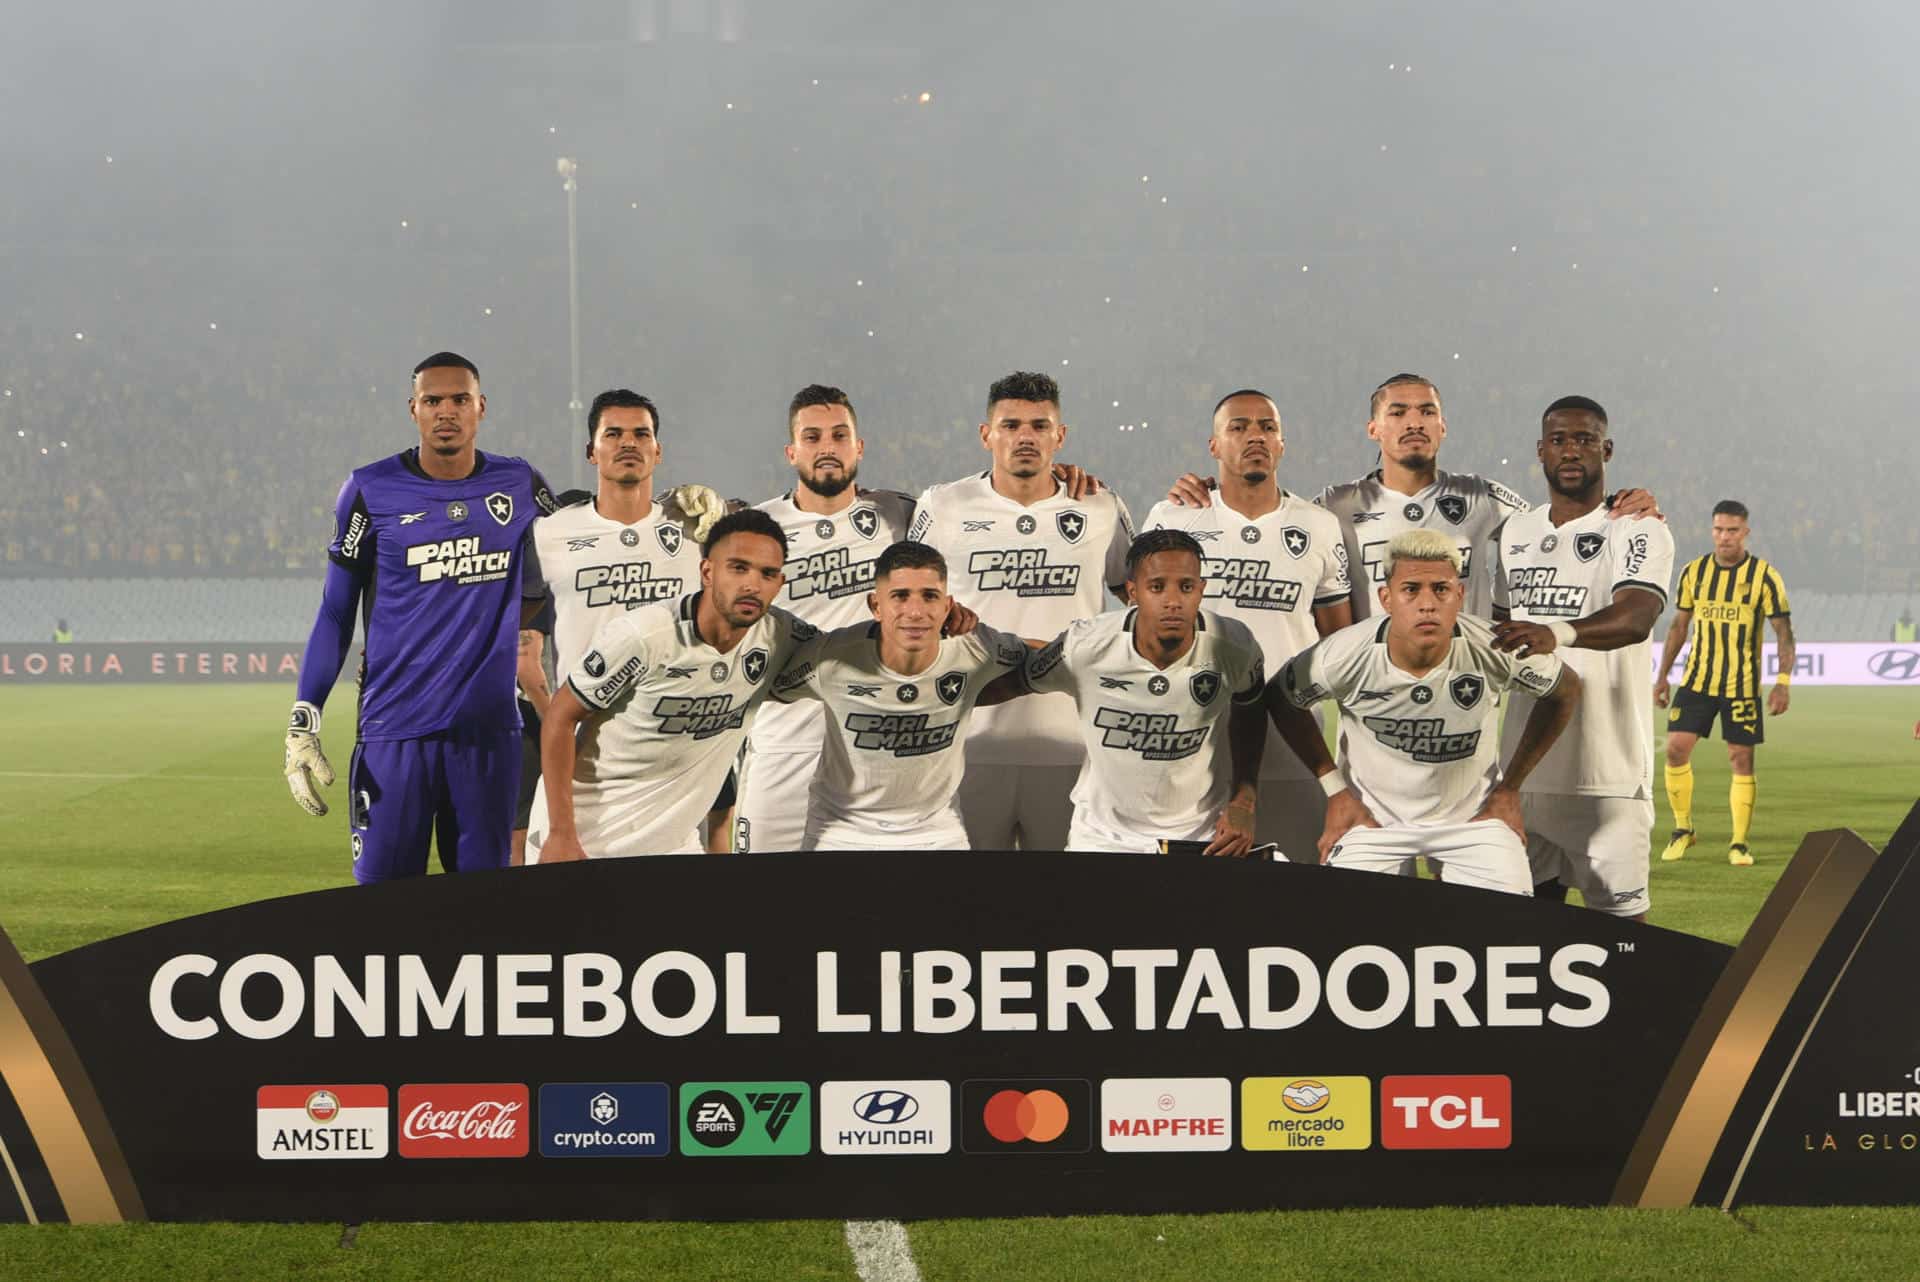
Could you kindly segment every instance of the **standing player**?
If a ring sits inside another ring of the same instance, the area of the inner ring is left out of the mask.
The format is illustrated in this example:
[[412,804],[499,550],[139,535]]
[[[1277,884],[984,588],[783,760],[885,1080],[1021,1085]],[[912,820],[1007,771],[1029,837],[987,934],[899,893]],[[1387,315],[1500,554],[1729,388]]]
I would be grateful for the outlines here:
[[462,356],[442,351],[415,366],[409,407],[420,433],[420,446],[354,471],[340,491],[322,605],[308,643],[286,741],[285,774],[296,801],[314,816],[327,812],[314,787],[335,777],[318,741],[322,707],[352,641],[356,606],[364,611],[365,649],[361,665],[357,745],[349,772],[354,878],[362,883],[424,874],[430,840],[448,871],[502,867],[508,864],[520,765],[515,675],[523,600],[536,605],[544,590],[530,532],[535,516],[554,507],[544,479],[521,459],[485,455],[474,444],[486,408],[476,367]]
[[[1491,623],[1462,612],[1461,558],[1451,538],[1436,531],[1411,529],[1393,537],[1382,555],[1387,581],[1378,591],[1384,619],[1353,624],[1291,660],[1268,688],[1267,706],[1282,736],[1320,780],[1330,800],[1320,849],[1324,863],[1407,876],[1417,855],[1436,865],[1442,880],[1525,895],[1532,892],[1518,789],[1568,723],[1580,696],[1581,680],[1555,653],[1520,659],[1493,649]],[[1538,698],[1502,772],[1494,731],[1498,721],[1497,694],[1514,687]],[[1336,766],[1308,708],[1330,698],[1341,708],[1340,755]]]
[[1672,664],[1691,630],[1691,649],[1680,687],[1669,712],[1664,781],[1676,824],[1662,860],[1679,860],[1694,842],[1692,753],[1701,735],[1711,733],[1716,718],[1720,720],[1732,770],[1730,789],[1732,836],[1727,860],[1736,867],[1754,864],[1748,841],[1756,794],[1754,748],[1764,741],[1761,689],[1762,619],[1768,620],[1776,637],[1778,675],[1766,698],[1766,710],[1779,717],[1787,712],[1795,649],[1786,588],[1775,566],[1745,550],[1749,535],[1748,508],[1736,500],[1722,500],[1712,511],[1713,552],[1693,560],[1680,573],[1675,617],[1666,638],[1653,695],[1658,706],[1668,707]]
[[815,700],[825,708],[824,752],[817,760],[799,849],[968,850],[967,834],[953,802],[964,770],[962,738],[977,699],[997,676],[1023,668],[1029,648],[1023,641],[980,624],[963,636],[942,637],[950,609],[945,558],[925,544],[906,541],[891,544],[877,559],[869,606],[873,620],[816,637],[799,646],[775,685],[775,700]]
[[[1522,797],[1535,896],[1563,900],[1567,886],[1579,889],[1588,908],[1644,921],[1647,911],[1650,837],[1654,825],[1650,632],[1665,604],[1673,563],[1673,539],[1664,522],[1644,517],[1610,522],[1605,511],[1605,467],[1614,451],[1606,411],[1594,400],[1572,395],[1553,402],[1544,413],[1537,452],[1552,497],[1549,505],[1510,517],[1497,540],[1495,600],[1512,618],[1494,626],[1494,647],[1523,656],[1553,652],[1584,681],[1585,694],[1566,733],[1525,780]],[[1512,753],[1534,698],[1522,690],[1505,718],[1505,746]]]
[[[1045,373],[1016,372],[992,384],[979,438],[994,461],[985,473],[929,488],[920,496],[910,537],[939,549],[953,568],[952,597],[984,618],[1024,636],[1054,636],[1073,621],[1100,613],[1107,588],[1119,592],[1133,530],[1126,506],[1108,489],[1075,498],[1051,468],[1068,430],[1061,418],[1059,385]],[[959,802],[972,849],[1062,849],[1068,834],[1072,792],[1084,754],[1072,701],[1063,694],[1048,694],[984,711],[972,721]]]
[[[1153,508],[1143,528],[1184,530],[1203,546],[1206,605],[1244,624],[1260,642],[1267,670],[1275,671],[1318,639],[1352,623],[1347,551],[1339,521],[1324,508],[1281,489],[1276,475],[1285,447],[1281,418],[1271,397],[1248,388],[1223,397],[1214,409],[1208,449],[1218,463],[1218,490],[1207,507],[1164,501]],[[1262,755],[1258,842],[1273,842],[1291,856],[1308,859],[1324,826],[1325,796],[1295,755],[1271,741]]]
[[[799,390],[790,403],[787,461],[795,469],[795,487],[785,495],[756,505],[780,524],[787,537],[788,555],[781,606],[823,632],[871,621],[871,593],[880,552],[905,538],[914,504],[903,492],[860,490],[855,484],[864,447],[853,406],[841,389],[815,384]],[[827,734],[821,706],[809,701],[767,704],[757,713],[745,750],[733,842],[735,851],[799,851],[807,820],[809,790],[821,761]]]
[[786,549],[781,527],[765,514],[749,509],[716,522],[704,548],[701,592],[608,615],[548,706],[542,737],[544,809],[536,808],[529,834],[528,852],[542,862],[661,853],[701,853],[705,848],[697,829],[726,778],[752,712],[790,656],[795,642],[811,636],[813,629],[769,605],[780,588]]
[[1076,621],[1050,644],[1031,656],[1017,678],[1027,691],[1065,693],[1074,698],[1087,757],[1072,795],[1073,815],[1068,850],[1152,853],[1161,842],[1207,842],[1205,854],[1246,855],[1254,845],[1259,766],[1267,731],[1262,701],[1265,679],[1262,649],[1250,629],[1233,618],[1200,608],[1207,587],[1201,545],[1187,532],[1162,529],[1140,534],[1128,548],[1127,594],[1132,608]]

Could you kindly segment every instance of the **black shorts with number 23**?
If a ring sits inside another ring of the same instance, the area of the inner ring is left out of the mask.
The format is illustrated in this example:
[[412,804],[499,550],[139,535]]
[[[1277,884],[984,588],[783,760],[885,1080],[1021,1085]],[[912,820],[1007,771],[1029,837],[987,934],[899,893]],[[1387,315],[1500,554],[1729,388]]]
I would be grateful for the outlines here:
[[1675,690],[1668,716],[1668,731],[1711,736],[1716,718],[1722,722],[1724,740],[1731,745],[1757,745],[1764,742],[1763,705],[1758,698],[1733,699],[1703,694],[1684,685]]

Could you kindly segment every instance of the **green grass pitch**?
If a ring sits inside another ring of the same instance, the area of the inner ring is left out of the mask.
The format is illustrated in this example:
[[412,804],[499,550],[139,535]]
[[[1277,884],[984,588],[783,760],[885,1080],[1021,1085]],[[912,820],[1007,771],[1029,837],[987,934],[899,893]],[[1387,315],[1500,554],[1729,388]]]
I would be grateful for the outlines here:
[[[162,921],[251,900],[344,884],[351,880],[340,784],[329,792],[335,813],[314,821],[295,808],[280,778],[281,730],[291,691],[275,686],[138,686],[0,690],[0,922],[29,960]],[[1920,1252],[1920,1210],[1752,1208],[1739,1214],[1546,1209],[1317,1212],[1219,1216],[939,1222],[910,1225],[911,1247],[927,1282],[967,1279],[1178,1279],[1591,1277],[1892,1278],[1913,1275]],[[345,1246],[339,1226],[12,1227],[0,1231],[0,1278],[78,1278],[631,1276],[655,1279],[851,1279],[857,1276],[837,1222],[727,1225],[367,1225]],[[1920,690],[1864,690],[1796,688],[1791,712],[1768,723],[1770,742],[1759,751],[1753,869],[1725,863],[1727,771],[1723,746],[1706,740],[1695,755],[1697,847],[1680,864],[1653,864],[1654,923],[1735,943],[1806,831],[1847,826],[1880,845],[1920,794]],[[326,744],[337,769],[348,761],[344,688]],[[1662,798],[1657,837],[1671,824]]]

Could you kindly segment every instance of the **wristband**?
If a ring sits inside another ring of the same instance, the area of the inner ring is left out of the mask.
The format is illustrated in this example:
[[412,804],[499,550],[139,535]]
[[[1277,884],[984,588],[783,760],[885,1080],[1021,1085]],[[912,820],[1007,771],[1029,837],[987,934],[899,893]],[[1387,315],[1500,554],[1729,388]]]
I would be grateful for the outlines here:
[[1552,623],[1548,627],[1549,632],[1554,636],[1556,643],[1556,648],[1572,648],[1576,643],[1576,634],[1573,624],[1564,620]]
[[1790,673],[1784,670],[1777,674],[1776,680],[1776,684],[1783,687],[1787,687],[1791,685]]
[[1337,767],[1318,777],[1318,781],[1326,795],[1330,798],[1347,789],[1348,785],[1340,770]]
[[297,701],[292,708],[289,725],[289,733],[319,734],[321,722],[321,710],[311,703],[304,701]]

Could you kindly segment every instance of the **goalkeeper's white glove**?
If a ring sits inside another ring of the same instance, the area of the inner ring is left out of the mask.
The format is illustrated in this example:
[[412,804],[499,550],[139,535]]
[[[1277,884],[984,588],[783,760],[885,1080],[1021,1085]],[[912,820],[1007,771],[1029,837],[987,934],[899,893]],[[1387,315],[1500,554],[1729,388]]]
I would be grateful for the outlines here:
[[703,543],[715,523],[728,512],[728,505],[718,492],[707,486],[696,484],[686,484],[669,491],[665,499],[671,515],[681,522],[687,535],[696,543]]
[[319,736],[321,710],[308,702],[300,701],[293,705],[285,745],[285,776],[294,800],[312,816],[324,816],[328,809],[315,787],[315,782],[325,787],[335,781],[335,773],[322,751]]

